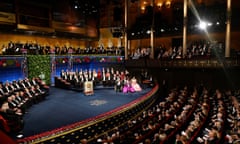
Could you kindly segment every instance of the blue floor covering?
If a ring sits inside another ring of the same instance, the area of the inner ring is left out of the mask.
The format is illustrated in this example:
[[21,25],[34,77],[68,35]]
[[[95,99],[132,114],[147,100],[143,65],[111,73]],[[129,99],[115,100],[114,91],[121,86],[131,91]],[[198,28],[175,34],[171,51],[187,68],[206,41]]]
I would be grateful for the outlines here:
[[148,88],[140,92],[123,94],[124,93],[117,93],[112,89],[98,89],[94,91],[94,95],[88,96],[85,95],[81,92],[77,91],[67,90],[51,87],[49,96],[43,101],[39,103],[32,106],[24,116],[24,123],[23,133],[24,137],[26,137],[38,134],[71,124],[99,115],[126,104],[148,93],[152,89]]

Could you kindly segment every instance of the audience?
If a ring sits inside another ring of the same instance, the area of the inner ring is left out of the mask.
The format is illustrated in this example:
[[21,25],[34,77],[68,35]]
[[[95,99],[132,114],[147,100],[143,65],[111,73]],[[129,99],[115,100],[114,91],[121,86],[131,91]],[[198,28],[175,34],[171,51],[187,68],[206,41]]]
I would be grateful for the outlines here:
[[40,102],[47,96],[49,89],[46,85],[42,83],[41,79],[37,78],[34,78],[30,80],[27,77],[26,79],[10,82],[6,81],[4,84],[0,84],[0,116],[2,116],[6,121],[7,122],[5,126],[0,126],[4,128],[3,130],[7,132],[8,133],[15,132],[19,132],[22,130],[24,122],[23,121],[23,117],[24,115],[31,106]]
[[57,87],[75,89],[80,90],[84,89],[84,83],[87,81],[91,81],[93,82],[93,86],[94,88],[98,86],[108,87],[112,87],[116,92],[121,92],[125,93],[132,92],[130,93],[142,91],[143,84],[145,89],[146,85],[150,86],[153,82],[149,80],[149,84],[144,84],[143,81],[149,79],[147,78],[141,77],[137,77],[130,75],[130,73],[126,70],[120,70],[112,68],[104,68],[104,66],[101,70],[100,67],[97,71],[96,69],[90,70],[92,69],[86,70],[88,69],[82,70],[82,69],[74,71],[62,70],[60,74],[60,77],[55,77],[55,86]]
[[[210,143],[219,144],[235,144],[239,142],[240,123],[238,118],[240,114],[239,111],[239,101],[236,96],[240,97],[239,93],[234,95],[230,92],[222,92],[217,88],[214,93],[204,87],[200,89],[194,88],[192,92],[189,88],[185,87],[183,89],[178,91],[174,90],[170,91],[169,95],[164,100],[144,111],[140,116],[129,121],[124,125],[126,132],[119,126],[118,137],[124,137],[127,142],[131,137],[131,143],[147,143],[156,143],[160,144],[164,143],[187,144],[195,143],[212,144]],[[114,143],[121,143],[119,139],[115,139],[116,138],[109,135],[107,139],[100,139],[106,143],[111,143],[114,139]],[[230,124],[226,124],[226,119],[227,121]],[[226,130],[227,126],[229,130]]]
[[28,42],[24,43],[16,42],[9,41],[8,45],[2,45],[1,52],[4,55],[20,55],[23,53],[31,54],[36,55],[45,55],[49,54],[54,53],[57,55],[65,55],[69,53],[76,54],[98,54],[117,55],[123,55],[124,48],[122,47],[108,47],[104,48],[103,46],[95,47],[89,47],[83,48],[77,47],[79,48],[72,47],[70,46],[68,47],[65,45],[61,47],[59,46],[51,47],[47,45],[48,46],[44,46],[38,43]]

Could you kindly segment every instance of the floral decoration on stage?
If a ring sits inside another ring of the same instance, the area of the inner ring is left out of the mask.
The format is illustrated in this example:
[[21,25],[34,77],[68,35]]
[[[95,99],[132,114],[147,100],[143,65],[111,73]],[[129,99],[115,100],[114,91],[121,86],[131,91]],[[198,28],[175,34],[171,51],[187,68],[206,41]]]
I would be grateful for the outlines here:
[[[73,60],[73,63],[77,64],[86,63],[93,63],[91,62],[96,63],[120,63],[124,61],[124,58],[121,56],[72,56]],[[63,57],[56,57],[56,64],[67,64],[69,60],[69,57],[67,56]]]
[[7,58],[0,58],[0,67],[4,67],[2,68],[9,67],[21,67],[21,63],[23,59],[23,58],[9,57],[5,57]]

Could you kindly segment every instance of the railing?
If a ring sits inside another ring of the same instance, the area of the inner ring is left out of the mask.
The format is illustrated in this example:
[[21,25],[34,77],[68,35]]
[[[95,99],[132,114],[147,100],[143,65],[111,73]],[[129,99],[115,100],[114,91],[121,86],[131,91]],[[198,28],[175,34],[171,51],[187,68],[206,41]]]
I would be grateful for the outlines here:
[[228,68],[239,67],[240,65],[240,59],[234,58],[226,58],[224,59],[185,59],[167,60],[148,59],[126,60],[125,62],[125,66],[131,68]]

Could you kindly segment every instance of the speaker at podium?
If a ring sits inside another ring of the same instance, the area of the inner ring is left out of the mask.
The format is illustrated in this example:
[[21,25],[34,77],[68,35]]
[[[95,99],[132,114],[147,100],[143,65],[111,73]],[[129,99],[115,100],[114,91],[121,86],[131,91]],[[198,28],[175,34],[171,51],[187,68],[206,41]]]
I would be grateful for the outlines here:
[[84,82],[84,94],[87,95],[93,95],[94,94],[93,85],[93,81],[88,81]]

